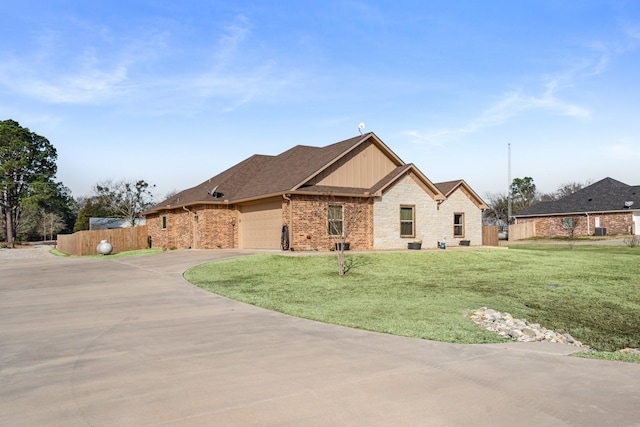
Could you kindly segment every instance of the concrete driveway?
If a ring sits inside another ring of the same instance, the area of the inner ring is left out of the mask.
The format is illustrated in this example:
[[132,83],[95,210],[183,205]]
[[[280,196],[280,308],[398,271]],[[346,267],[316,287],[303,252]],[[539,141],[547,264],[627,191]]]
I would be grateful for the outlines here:
[[640,365],[588,360],[565,356],[575,348],[550,344],[455,345],[372,333],[302,320],[225,299],[191,286],[180,276],[186,267],[243,253],[230,251],[177,251],[142,257],[119,259],[73,259],[48,256],[35,259],[0,259],[0,424],[7,426],[454,426],[482,425],[503,426],[640,426]]

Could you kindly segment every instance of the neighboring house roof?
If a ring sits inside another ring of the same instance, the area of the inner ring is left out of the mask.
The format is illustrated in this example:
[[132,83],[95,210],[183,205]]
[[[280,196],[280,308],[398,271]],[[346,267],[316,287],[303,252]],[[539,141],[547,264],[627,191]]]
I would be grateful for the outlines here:
[[640,186],[634,186],[628,185],[614,179],[607,177],[557,201],[543,202],[538,203],[523,210],[513,216],[518,217],[543,216],[582,213],[597,213],[623,211],[631,209],[640,209]]
[[[276,156],[254,155],[204,182],[196,186],[178,193],[148,210],[145,214],[154,213],[164,209],[170,209],[197,204],[239,203],[288,193],[305,194],[326,194],[367,197],[381,195],[384,190],[406,174],[411,173],[430,191],[435,200],[447,199],[413,164],[406,164],[394,153],[372,132],[322,147],[298,145]],[[340,187],[314,184],[314,178],[327,171],[335,164],[365,143],[373,143],[397,167],[370,188]]]

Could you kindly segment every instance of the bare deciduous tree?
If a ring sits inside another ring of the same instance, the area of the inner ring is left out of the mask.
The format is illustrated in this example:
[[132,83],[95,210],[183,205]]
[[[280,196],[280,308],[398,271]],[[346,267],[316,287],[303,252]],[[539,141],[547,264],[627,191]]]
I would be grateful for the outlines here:
[[577,227],[579,223],[579,217],[567,217],[563,219],[563,228],[567,229],[569,244],[572,248],[575,241],[575,232]]
[[153,205],[153,195],[151,189],[156,186],[148,184],[145,180],[129,181],[119,181],[107,180],[96,184],[94,191],[96,195],[94,198],[98,205],[103,207],[115,217],[125,218],[130,222],[131,226],[135,226],[136,221],[146,209]]
[[316,219],[327,222],[327,233],[337,254],[338,274],[341,276],[345,275],[354,264],[348,261],[345,255],[345,251],[348,244],[350,244],[349,239],[362,224],[367,224],[367,218],[369,210],[369,205],[354,198],[354,200],[347,200],[330,195],[326,198],[320,199],[314,203],[313,209]]
[[487,226],[503,226],[507,224],[508,220],[508,198],[506,194],[488,194],[485,196],[489,209],[483,212],[483,224]]
[[47,240],[49,236],[49,240],[53,240],[55,235],[64,229],[65,225],[63,218],[59,215],[53,212],[47,212],[41,211],[40,226],[42,230],[43,240]]

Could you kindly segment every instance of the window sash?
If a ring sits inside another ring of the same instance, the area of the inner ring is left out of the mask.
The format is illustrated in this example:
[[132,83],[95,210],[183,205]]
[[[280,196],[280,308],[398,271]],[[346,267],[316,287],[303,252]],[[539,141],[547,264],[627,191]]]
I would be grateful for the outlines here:
[[464,214],[460,213],[455,213],[454,216],[454,222],[453,226],[454,230],[454,237],[464,237]]
[[343,233],[343,205],[328,205],[328,234],[332,236],[341,236]]
[[413,206],[400,206],[400,233],[401,237],[415,237],[415,210]]
[[167,227],[167,218],[166,216],[162,216],[161,219],[161,227],[162,229],[166,229]]

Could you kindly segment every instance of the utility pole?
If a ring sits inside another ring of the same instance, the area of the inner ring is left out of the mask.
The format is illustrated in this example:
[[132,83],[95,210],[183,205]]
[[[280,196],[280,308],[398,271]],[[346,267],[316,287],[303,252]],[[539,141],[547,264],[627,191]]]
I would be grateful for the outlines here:
[[512,206],[511,183],[511,145],[512,144],[508,143],[508,191],[507,195],[508,199],[508,211],[507,224],[510,224],[511,219],[512,215]]

